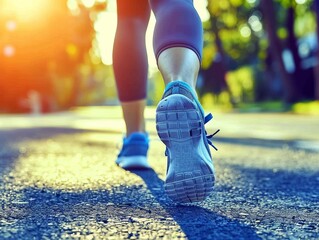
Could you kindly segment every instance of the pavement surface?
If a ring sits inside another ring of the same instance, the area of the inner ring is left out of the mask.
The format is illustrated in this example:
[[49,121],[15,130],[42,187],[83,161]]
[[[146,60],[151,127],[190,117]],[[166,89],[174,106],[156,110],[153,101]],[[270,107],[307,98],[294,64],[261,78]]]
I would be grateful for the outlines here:
[[163,183],[165,178],[166,164],[163,145],[156,136],[153,107],[146,110],[147,126],[151,139],[149,161],[153,169],[145,171],[126,171],[116,166],[114,162],[122,139],[124,126],[119,108],[115,107],[79,108],[73,111],[42,116],[14,115],[0,115],[0,239],[319,239],[319,117],[303,116],[287,114],[215,114],[214,122],[207,125],[207,132],[213,132],[220,127],[221,131],[214,141],[219,151],[212,150],[217,174],[216,178],[215,191],[211,197],[200,204],[178,205],[170,201],[164,194]]

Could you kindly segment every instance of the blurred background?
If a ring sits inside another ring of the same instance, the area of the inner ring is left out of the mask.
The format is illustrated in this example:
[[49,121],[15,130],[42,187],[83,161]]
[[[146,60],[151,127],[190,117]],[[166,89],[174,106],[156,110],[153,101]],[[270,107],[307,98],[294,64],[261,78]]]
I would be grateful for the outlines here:
[[[203,62],[198,81],[198,92],[204,107],[225,111],[286,111],[310,114],[319,114],[319,70],[318,27],[319,1],[315,0],[195,0],[194,2],[203,22],[204,30],[204,43]],[[117,105],[118,103],[112,67],[112,49],[116,25],[116,0],[0,0],[0,113],[45,113],[65,110],[77,106],[106,105]],[[164,85],[156,66],[152,50],[152,34],[155,22],[152,16],[146,38],[150,66],[149,73],[148,105],[156,105],[162,94]]]

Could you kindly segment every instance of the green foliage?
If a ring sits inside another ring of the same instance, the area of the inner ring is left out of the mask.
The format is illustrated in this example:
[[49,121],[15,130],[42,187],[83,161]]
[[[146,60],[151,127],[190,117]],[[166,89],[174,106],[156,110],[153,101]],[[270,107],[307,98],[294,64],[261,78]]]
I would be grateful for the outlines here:
[[218,95],[215,95],[211,93],[207,93],[202,96],[201,101],[202,104],[205,109],[211,109],[215,112],[217,111],[224,112],[228,112],[232,110],[233,108],[230,97],[229,93],[227,93],[225,91]]
[[286,17],[286,13],[288,8],[291,7],[294,9],[295,13],[295,32],[297,36],[298,37],[302,37],[306,35],[315,31],[316,27],[315,17],[313,12],[311,10],[313,2],[312,0],[305,0],[305,2],[301,4],[298,4],[298,1],[294,0],[275,0],[277,11],[281,13],[276,15],[277,18],[279,26],[280,29],[281,27],[281,32],[279,33],[281,38],[286,38],[286,34],[283,34],[283,31],[285,31]]
[[316,28],[316,22],[314,14],[311,12],[305,12],[303,15],[299,14],[295,20],[295,31],[297,36],[299,37],[303,37],[311,33],[315,32]]
[[315,115],[319,115],[319,101],[313,101],[309,102],[305,102],[297,103],[292,106],[292,110],[294,113],[301,114]]
[[[249,24],[249,19],[254,12],[254,8],[244,0],[229,0],[215,1],[209,0],[207,8],[211,16],[210,23],[203,24],[206,30],[205,37],[205,43],[204,56],[206,50],[212,53],[212,48],[211,44],[215,44],[215,37],[217,33],[220,36],[225,53],[233,59],[234,59],[241,65],[245,65],[251,61],[251,57],[257,55],[258,47],[258,33]],[[203,67],[209,66],[210,62],[205,62],[208,60],[205,57]],[[257,17],[255,21],[260,21]],[[207,35],[211,35],[211,37],[207,37]],[[209,59],[212,60],[213,56]],[[216,55],[216,50],[214,52]]]
[[240,102],[253,102],[254,100],[254,86],[253,71],[251,67],[245,66],[244,67],[237,69],[239,70],[232,71],[228,73],[226,78],[229,85],[230,91],[235,101],[239,103]]
[[254,87],[253,70],[250,66],[245,66],[237,70],[228,72],[226,78],[228,84],[230,88],[230,92],[224,91],[217,95],[211,94],[213,93],[208,93],[204,94],[201,98],[201,103],[203,104],[204,108],[217,110],[222,111],[229,111],[233,109],[232,101],[236,101],[236,104],[241,103],[252,103],[254,100]]
[[[274,57],[270,55],[268,34],[265,27],[265,17],[262,10],[261,0],[208,0],[208,4],[207,8],[210,14],[210,20],[204,23],[205,35],[204,34],[205,43],[202,68],[207,69],[218,52],[221,45],[225,60],[224,58],[226,68],[228,68],[227,81],[230,91],[233,95],[234,101],[238,103],[243,102],[252,102],[256,99],[263,99],[263,97],[271,99],[278,99],[278,90],[272,94],[258,92],[254,86],[258,86],[256,77],[261,75],[253,75],[253,69],[258,66],[260,72],[264,74],[266,66],[276,75],[276,80],[280,81],[282,75],[278,75],[279,71],[278,63],[274,61]],[[266,0],[270,3],[273,1],[276,15],[272,16],[275,20],[276,25],[272,27],[276,30],[279,40],[279,44],[285,48],[289,47],[288,43],[288,10],[293,8],[294,18],[294,31],[298,39],[316,31],[316,17],[313,12],[312,6],[313,0],[298,1],[296,0]],[[221,102],[227,99],[226,97],[218,97],[207,95],[202,98],[207,102]],[[263,74],[265,85],[272,84],[273,80],[268,78],[271,76]],[[217,47],[216,40],[221,39],[221,44]],[[235,67],[239,71],[233,71]],[[227,90],[224,94],[228,95]],[[232,98],[228,97],[229,102]],[[267,89],[273,89],[271,86]]]
[[288,35],[287,29],[283,27],[279,28],[277,31],[277,35],[278,35],[280,39],[286,39]]
[[164,92],[165,85],[164,87],[164,81],[159,71],[157,70],[152,73],[150,78],[148,82],[148,92],[147,101],[148,105],[157,105],[157,103],[161,100],[163,92]]
[[283,112],[287,110],[283,103],[279,101],[264,101],[266,102],[247,103],[242,103],[238,105],[237,109],[241,112]]

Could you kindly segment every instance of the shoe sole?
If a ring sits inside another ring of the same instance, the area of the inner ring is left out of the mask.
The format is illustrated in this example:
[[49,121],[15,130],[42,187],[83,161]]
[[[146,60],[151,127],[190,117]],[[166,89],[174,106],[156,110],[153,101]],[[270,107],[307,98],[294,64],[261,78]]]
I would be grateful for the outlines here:
[[137,169],[149,169],[151,168],[147,160],[147,157],[143,156],[130,156],[126,157],[120,157],[116,160],[116,164],[120,167],[126,170]]
[[170,162],[168,168],[168,172],[164,186],[167,195],[174,201],[182,203],[187,203],[203,201],[212,193],[215,179],[211,158],[205,146],[202,134],[205,134],[202,118],[198,109],[185,95],[175,94],[169,96],[161,101],[158,105],[156,112],[156,125],[159,137],[166,146],[170,155]]

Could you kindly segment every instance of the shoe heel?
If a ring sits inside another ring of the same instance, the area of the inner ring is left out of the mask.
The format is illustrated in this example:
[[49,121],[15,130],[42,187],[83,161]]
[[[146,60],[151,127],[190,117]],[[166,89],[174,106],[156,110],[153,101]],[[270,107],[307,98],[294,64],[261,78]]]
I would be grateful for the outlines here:
[[182,95],[178,94],[174,94],[167,97],[160,102],[156,111],[156,125],[158,134],[161,140],[168,148],[168,152],[169,164],[165,183],[164,185],[167,195],[174,201],[182,203],[186,203],[202,201],[209,196],[213,189],[215,177],[214,176],[212,163],[208,164],[207,162],[211,162],[211,158],[204,145],[203,139],[204,123],[196,106],[189,99]]
[[214,183],[215,179],[213,174],[201,176],[196,177],[196,173],[192,172],[185,172],[178,175],[178,177],[183,179],[183,180],[167,183],[165,183],[164,187],[166,193],[170,199],[176,202],[183,203],[187,203],[200,202],[204,200],[213,192]]

